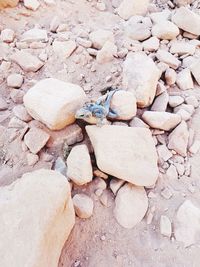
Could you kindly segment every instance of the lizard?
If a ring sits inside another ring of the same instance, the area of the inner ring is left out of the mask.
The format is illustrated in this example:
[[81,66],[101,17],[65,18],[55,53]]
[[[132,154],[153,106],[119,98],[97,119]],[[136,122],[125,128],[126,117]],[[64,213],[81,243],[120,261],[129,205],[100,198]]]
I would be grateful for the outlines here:
[[118,117],[118,114],[113,110],[110,107],[111,102],[112,98],[116,91],[120,90],[118,89],[114,89],[116,90],[109,91],[104,95],[97,99],[97,101],[95,102],[86,103],[83,107],[76,112],[75,117],[77,119],[81,119],[91,124],[97,124],[97,126],[101,126],[103,124],[103,120],[107,118],[114,119]]

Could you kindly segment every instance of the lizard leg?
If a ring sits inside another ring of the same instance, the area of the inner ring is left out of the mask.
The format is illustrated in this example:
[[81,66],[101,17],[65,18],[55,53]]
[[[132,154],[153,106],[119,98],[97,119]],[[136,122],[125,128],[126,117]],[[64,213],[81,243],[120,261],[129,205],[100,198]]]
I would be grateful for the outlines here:
[[97,127],[102,127],[103,125],[103,119],[101,118],[97,118],[97,125],[96,123]]
[[114,119],[118,117],[117,111],[116,113],[114,110],[110,110],[108,114],[108,116],[109,118]]

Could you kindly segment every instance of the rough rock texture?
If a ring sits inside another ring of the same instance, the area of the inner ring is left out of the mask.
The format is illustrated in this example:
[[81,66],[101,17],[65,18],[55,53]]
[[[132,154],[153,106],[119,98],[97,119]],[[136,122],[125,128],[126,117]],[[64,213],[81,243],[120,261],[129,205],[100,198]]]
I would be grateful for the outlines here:
[[84,194],[75,194],[73,198],[73,202],[76,215],[81,218],[88,218],[92,216],[93,212],[94,204],[92,199],[88,196]]
[[117,47],[114,43],[110,41],[106,41],[101,50],[99,51],[98,51],[96,59],[99,64],[103,64],[109,62],[113,60],[115,55],[117,54]]
[[86,145],[78,145],[74,147],[73,147],[67,159],[67,167],[68,165],[67,174],[68,178],[78,185],[82,185],[87,183],[91,181],[93,176],[92,167],[89,153],[88,149]]
[[73,52],[76,48],[76,44],[75,42],[71,40],[67,41],[61,41],[55,40],[53,43],[53,49],[57,56],[59,56],[61,58],[68,58]]
[[127,183],[121,188],[119,190],[115,199],[115,202],[114,215],[118,223],[122,226],[126,228],[132,228],[143,219],[148,207],[148,199],[145,191],[143,187],[138,187]]
[[190,68],[193,75],[198,84],[200,85],[200,60],[198,60],[198,61],[193,64],[192,64]]
[[176,127],[181,121],[181,117],[177,114],[175,114],[167,112],[148,111],[147,111],[145,111],[142,117],[142,118],[150,127],[163,130],[168,131]]
[[137,110],[136,101],[136,99],[133,93],[131,92],[120,90],[113,95],[111,102],[111,106],[110,106],[112,110],[116,111],[118,115],[117,119],[122,120],[129,120],[133,118],[136,114]]
[[188,7],[179,7],[181,8],[177,9],[175,13],[172,17],[172,21],[181,29],[187,32],[191,33],[195,35],[200,35],[200,16],[187,8]]
[[154,143],[149,129],[138,127],[129,127],[109,125],[106,125],[100,128],[96,126],[86,126],[86,130],[92,143],[94,150],[97,162],[98,168],[103,171],[115,177],[128,181],[133,184],[145,186],[152,185],[155,183],[158,177],[157,160],[157,155]]
[[74,209],[72,203],[69,184],[65,177],[55,171],[41,169],[34,172],[25,174],[18,180],[9,186],[0,188],[0,193],[1,197],[0,204],[1,217],[0,226],[0,265],[6,267],[26,266],[33,267],[42,267],[46,266],[51,267],[57,267],[62,248],[71,231],[75,221]]
[[30,53],[22,51],[17,51],[19,52],[16,52],[10,56],[11,61],[12,61],[20,66],[24,71],[29,72],[35,72],[39,70],[44,64],[43,62],[39,60],[36,56],[30,54]]
[[173,23],[169,21],[163,21],[159,23],[154,25],[152,28],[152,35],[155,36],[160,39],[171,40],[176,38],[176,37],[179,33],[179,28]]
[[185,200],[185,201],[179,208],[176,215],[176,219],[175,223],[174,232],[176,240],[184,243],[185,247],[187,247],[195,243],[200,240],[200,209],[196,206],[189,200]]
[[184,69],[180,72],[177,74],[176,83],[179,87],[181,90],[185,90],[194,88],[194,85],[190,70],[187,68],[185,69]]
[[170,134],[168,138],[169,138],[168,148],[171,149],[175,150],[176,152],[182,156],[186,156],[187,154],[187,149],[189,137],[189,133],[187,125],[185,121],[182,121]]
[[10,74],[7,78],[7,85],[10,87],[16,88],[20,88],[23,82],[23,76],[21,74],[13,73],[14,74]]
[[123,72],[123,83],[124,87],[136,94],[135,95],[137,100],[138,107],[146,107],[150,105],[152,103],[155,96],[157,83],[159,78],[160,73],[153,60],[143,53],[136,52],[138,53],[129,53],[124,63]]
[[160,61],[161,62],[165,63],[166,64],[170,67],[174,69],[176,69],[180,66],[181,62],[173,55],[167,51],[160,49],[159,49],[156,55],[156,56]]
[[123,0],[117,10],[118,13],[120,17],[126,20],[130,18],[131,16],[138,15],[143,15],[147,12],[149,1],[150,0],[139,0],[141,1],[133,0]]
[[113,43],[114,43],[114,36],[112,32],[112,31],[105,30],[101,29],[94,31],[90,33],[89,37],[92,42],[94,48],[99,49],[101,49],[106,42],[109,41]]
[[2,9],[8,7],[13,7],[17,6],[17,5],[19,1],[20,0],[1,0],[0,3],[0,9]]
[[40,81],[35,85],[25,94],[24,99],[24,104],[27,110],[33,118],[42,122],[47,125],[50,129],[54,130],[58,130],[63,128],[67,125],[72,124],[75,120],[75,114],[77,110],[81,107],[85,101],[85,94],[83,90],[80,86],[74,84],[68,83],[52,78],[48,78]]

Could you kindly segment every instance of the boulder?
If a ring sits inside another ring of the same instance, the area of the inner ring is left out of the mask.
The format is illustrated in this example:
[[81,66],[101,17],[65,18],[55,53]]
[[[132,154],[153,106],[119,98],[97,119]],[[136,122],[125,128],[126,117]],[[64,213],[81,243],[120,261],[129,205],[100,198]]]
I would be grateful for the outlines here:
[[72,203],[69,184],[65,177],[54,171],[41,169],[27,174],[25,174],[19,179],[12,184],[8,186],[0,188],[0,193],[1,197],[0,202],[1,219],[0,224],[0,265],[6,267],[26,266],[31,267],[42,267],[46,266],[51,267],[57,267],[62,248],[70,233],[75,222],[74,208]]
[[187,149],[189,137],[189,133],[187,125],[185,121],[182,121],[170,134],[168,138],[169,142],[168,143],[168,148],[171,149],[172,149],[182,156],[187,156]]
[[132,185],[128,183],[119,189],[119,190],[115,199],[115,202],[114,215],[118,223],[125,228],[131,229],[132,228],[142,220],[146,213],[148,208],[148,199],[145,191],[143,187],[140,187]]
[[123,66],[123,86],[134,93],[136,97],[138,107],[146,107],[152,104],[153,101],[156,93],[156,89],[160,73],[153,60],[144,53],[138,52],[134,53],[129,53],[127,56]]
[[185,200],[180,206],[176,214],[176,219],[174,222],[174,232],[176,240],[184,243],[184,246],[187,247],[199,241],[200,241],[200,210],[198,207],[193,204],[191,200]]
[[131,16],[138,15],[145,15],[147,11],[149,3],[149,0],[139,0],[141,1],[133,0],[123,0],[120,5],[117,9],[117,13],[118,13],[120,17],[126,20],[130,18]]
[[153,185],[156,181],[158,177],[157,159],[157,155],[153,139],[150,130],[145,128],[137,127],[131,127],[111,125],[105,125],[100,128],[96,126],[86,126],[86,130],[92,143],[94,150],[96,158],[98,168],[104,172],[108,173],[108,174],[136,185],[144,186],[148,186]]
[[167,112],[151,111],[145,111],[142,116],[142,118],[149,126],[153,128],[162,130],[167,131],[169,131],[174,128],[181,122],[181,118],[180,115]]
[[166,20],[165,22],[165,20],[161,22],[156,24],[152,27],[152,35],[160,39],[169,40],[175,39],[176,37],[179,33],[179,29],[175,24],[171,22]]
[[187,32],[191,33],[195,35],[200,35],[200,16],[192,11],[186,7],[179,7],[181,8],[177,9],[175,13],[172,17],[172,21],[181,29]]
[[67,168],[68,166],[67,173],[67,177],[72,180],[72,181],[78,185],[82,185],[92,181],[93,175],[92,166],[90,157],[88,149],[86,145],[78,145],[74,147],[73,147],[67,159]]
[[70,83],[66,83],[62,81],[52,78],[48,78],[40,81],[38,83],[28,90],[23,99],[24,100],[24,104],[28,112],[33,118],[42,122],[47,125],[50,129],[54,130],[58,130],[63,128],[68,125],[73,123],[75,120],[75,114],[78,109],[83,105],[86,99],[85,93],[81,87],[77,85]]

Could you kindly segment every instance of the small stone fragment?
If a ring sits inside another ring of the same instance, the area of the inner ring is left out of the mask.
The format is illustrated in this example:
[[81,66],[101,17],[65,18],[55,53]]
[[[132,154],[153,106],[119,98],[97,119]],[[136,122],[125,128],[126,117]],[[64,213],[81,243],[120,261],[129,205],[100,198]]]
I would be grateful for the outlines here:
[[157,51],[159,47],[159,40],[158,38],[154,36],[155,37],[152,37],[142,43],[143,45],[144,51],[148,51],[150,52]]
[[86,219],[91,217],[93,213],[94,204],[92,199],[88,196],[82,193],[80,194],[78,194],[74,195],[73,199],[72,199],[73,201],[75,212],[77,216],[83,219]]
[[164,92],[155,98],[155,99],[152,106],[151,107],[151,111],[166,111],[169,100],[169,96],[166,90],[165,92]]
[[179,33],[179,29],[175,24],[171,22],[166,20],[165,22],[165,20],[161,22],[156,24],[152,27],[152,35],[160,39],[169,40],[175,39],[176,37]]
[[120,17],[126,20],[130,18],[131,16],[138,15],[145,15],[147,11],[149,3],[149,0],[139,0],[141,1],[133,0],[123,0],[120,5],[117,9],[117,13],[118,13]]
[[13,42],[15,35],[14,31],[11,29],[5,29],[1,31],[1,35],[0,37],[2,41],[6,43],[10,43]]
[[107,41],[106,41],[103,46],[101,50],[98,51],[96,59],[99,64],[103,64],[109,62],[113,60],[117,53],[117,47],[113,42]]
[[170,238],[171,237],[172,229],[171,223],[168,217],[163,215],[162,215],[160,219],[160,231],[162,235]]
[[159,155],[159,160],[163,161],[165,162],[173,156],[173,155],[169,150],[166,145],[158,145],[157,147],[158,157]]
[[30,115],[29,115],[24,106],[20,105],[18,105],[14,107],[13,110],[14,115],[23,121],[28,122],[33,119],[32,118]]
[[189,152],[193,154],[199,153],[198,152],[200,149],[200,140],[195,140],[190,148],[189,147]]
[[165,78],[167,85],[171,85],[175,84],[177,76],[176,71],[173,69],[172,68],[168,68],[165,73]]
[[200,60],[196,60],[198,61],[193,61],[195,62],[191,65],[190,69],[195,79],[200,86]]
[[194,86],[190,70],[187,68],[185,69],[184,69],[180,72],[177,74],[176,82],[180,89],[182,90],[193,89],[194,87]]
[[189,96],[185,98],[185,102],[186,104],[194,106],[194,108],[198,108],[199,104],[199,103],[196,97],[192,95],[190,96]]
[[124,180],[116,179],[118,178],[113,178],[110,182],[110,186],[109,184],[111,191],[112,191],[114,195],[116,195],[118,191],[123,185],[125,182]]
[[24,6],[28,9],[35,11],[39,8],[40,4],[37,0],[24,0]]
[[6,101],[1,97],[0,98],[0,111],[5,110],[8,108],[8,105]]
[[99,49],[101,49],[107,41],[109,41],[113,43],[114,43],[114,36],[112,32],[112,31],[105,30],[101,29],[94,31],[90,33],[89,37],[92,42],[94,48]]
[[161,191],[161,195],[166,199],[170,199],[173,195],[170,189],[169,188],[165,188],[165,189]]
[[21,74],[13,73],[15,74],[10,74],[7,78],[7,86],[14,88],[20,88],[23,82],[23,76]]
[[62,58],[66,58],[70,57],[72,53],[73,53],[77,46],[76,45],[75,41],[70,40],[68,41],[61,41],[55,40],[53,43],[53,49],[56,54],[57,55]]
[[142,21],[135,21],[134,16],[133,19],[129,19],[127,23],[125,25],[125,34],[130,38],[134,40],[143,41],[147,39],[151,36],[151,33],[149,25]]
[[31,43],[32,42],[46,42],[48,41],[47,32],[47,31],[43,29],[42,29],[35,28],[31,29],[27,31],[22,34],[21,39],[20,41],[23,42]]
[[185,54],[189,55],[193,55],[195,52],[195,45],[185,42],[175,41],[177,42],[173,42],[171,46],[170,51],[173,54],[179,54],[177,55],[181,56]]
[[172,108],[176,107],[180,105],[184,102],[184,98],[180,96],[169,96],[169,104]]
[[168,52],[164,50],[160,49],[159,49],[156,54],[156,56],[160,62],[166,63],[170,67],[174,69],[177,69],[180,65],[181,63],[175,56]]
[[26,156],[27,158],[27,163],[29,166],[33,166],[38,162],[39,158],[39,156],[35,154],[29,153],[28,152]]

